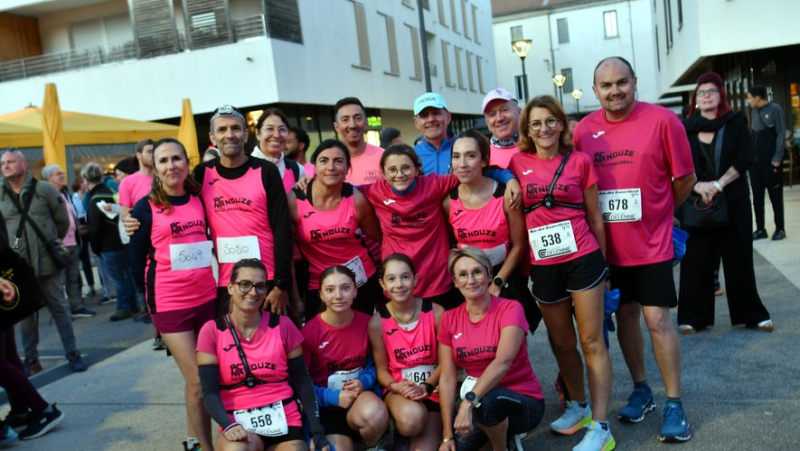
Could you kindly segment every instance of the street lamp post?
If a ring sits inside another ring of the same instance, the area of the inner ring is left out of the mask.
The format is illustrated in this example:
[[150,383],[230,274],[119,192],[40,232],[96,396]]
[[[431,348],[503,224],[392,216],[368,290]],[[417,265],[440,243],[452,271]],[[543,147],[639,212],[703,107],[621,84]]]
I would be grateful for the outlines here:
[[523,102],[527,102],[528,98],[528,84],[524,62],[530,50],[533,41],[529,39],[520,39],[512,41],[512,48],[515,54],[521,59],[523,80],[522,87]]
[[580,114],[579,105],[579,99],[582,97],[583,91],[580,89],[575,88],[571,93],[572,97],[575,99],[576,103],[576,114]]
[[562,74],[555,74],[552,79],[555,84],[558,88],[559,94],[559,100],[563,105],[563,95],[562,91],[563,87],[567,80],[567,76]]

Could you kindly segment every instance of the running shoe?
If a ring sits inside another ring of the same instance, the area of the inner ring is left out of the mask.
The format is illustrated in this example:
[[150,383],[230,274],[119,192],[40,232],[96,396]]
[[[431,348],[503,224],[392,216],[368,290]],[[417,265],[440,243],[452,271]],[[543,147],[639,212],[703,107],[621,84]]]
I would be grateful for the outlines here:
[[79,351],[75,350],[67,354],[66,356],[69,362],[69,367],[72,372],[82,372],[87,370],[88,366],[83,359]]
[[115,312],[110,318],[110,321],[115,322],[125,320],[131,318],[132,318],[133,314],[129,311],[125,310]]
[[12,444],[18,439],[18,435],[13,429],[10,425],[4,423],[0,423],[0,447],[6,447]]
[[195,443],[194,442],[191,448],[187,441],[182,441],[183,445],[184,451],[202,451],[202,448],[199,443]]
[[506,450],[509,451],[524,451],[524,449],[521,442],[522,438],[522,434],[513,434],[508,437],[507,441]]
[[618,415],[619,420],[632,423],[637,423],[643,420],[646,414],[656,408],[651,388],[647,386],[635,388],[629,397],[627,405],[621,408]]
[[674,402],[667,402],[662,413],[662,424],[659,436],[659,440],[663,442],[681,442],[688,441],[691,437],[690,426],[686,418],[686,416],[681,404]]
[[587,403],[586,407],[581,407],[577,401],[572,400],[567,402],[567,407],[563,415],[557,420],[551,423],[550,427],[553,432],[563,435],[571,435],[580,430],[588,426],[592,420],[591,406]]
[[112,298],[107,297],[103,297],[98,301],[98,305],[106,305],[111,304],[116,302],[116,300]]
[[164,343],[162,338],[158,337],[154,339],[154,340],[152,347],[154,351],[162,351],[166,349],[166,347]]
[[13,429],[18,429],[26,426],[30,420],[31,414],[29,410],[24,413],[16,413],[10,412],[1,422],[9,425]]
[[32,359],[26,357],[23,363],[25,374],[30,377],[42,371],[43,369],[38,359]]
[[71,312],[73,318],[88,318],[93,317],[97,314],[95,312],[88,309],[84,307],[80,307],[71,311],[73,312]]
[[592,421],[590,425],[587,428],[587,432],[579,444],[573,448],[573,451],[609,451],[615,449],[615,441],[608,426],[604,429],[598,422]]
[[60,423],[64,418],[64,414],[56,408],[56,403],[50,406],[50,412],[46,411],[38,414],[32,414],[28,425],[19,435],[19,440],[26,440],[38,438],[44,435]]

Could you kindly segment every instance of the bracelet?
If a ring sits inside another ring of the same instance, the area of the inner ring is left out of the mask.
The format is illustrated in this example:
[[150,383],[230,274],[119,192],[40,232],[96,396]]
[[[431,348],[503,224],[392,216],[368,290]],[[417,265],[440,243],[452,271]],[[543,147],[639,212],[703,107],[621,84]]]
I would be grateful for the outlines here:
[[440,442],[443,444],[444,444],[454,439],[452,438],[454,437],[450,437],[448,438],[442,438],[444,439]]
[[724,191],[722,185],[718,182],[720,181],[714,181],[713,184],[716,189],[720,192]]
[[223,429],[223,434],[227,432],[231,429],[236,426],[240,426],[241,425],[237,422],[233,422]]

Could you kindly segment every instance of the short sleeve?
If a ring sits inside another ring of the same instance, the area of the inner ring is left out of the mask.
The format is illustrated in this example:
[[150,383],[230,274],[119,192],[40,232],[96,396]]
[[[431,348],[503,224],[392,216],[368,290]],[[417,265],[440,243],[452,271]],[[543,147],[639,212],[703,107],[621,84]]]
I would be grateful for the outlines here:
[[665,125],[664,142],[666,156],[669,162],[672,177],[676,179],[695,172],[690,145],[688,139],[685,129],[676,115],[670,113]]
[[572,154],[576,157],[577,168],[580,172],[581,176],[581,189],[584,191],[597,183],[597,177],[589,158],[586,154],[578,152]]
[[438,196],[436,197],[443,197],[449,193],[454,188],[459,184],[457,177],[453,174],[444,175],[434,174],[430,174],[427,179],[434,182],[435,189]]
[[524,311],[521,304],[517,301],[513,300],[504,299],[498,310],[498,323],[500,330],[510,326],[516,326],[521,328],[527,334],[529,331],[529,326],[525,317]]
[[130,208],[134,208],[134,203],[131,198],[132,194],[132,187],[130,186],[131,182],[129,178],[127,177],[120,182],[118,194],[119,195],[118,202],[121,205]]
[[[316,316],[313,320],[306,323],[300,332],[303,337],[302,345],[304,358],[306,362],[306,365],[310,367],[312,359],[314,358],[313,350],[313,339],[316,334],[317,329],[314,325],[315,320],[320,316]],[[290,348],[290,350],[294,348]]]
[[511,157],[507,169],[511,172],[514,177],[519,179],[518,172],[517,174],[516,167],[516,163],[519,159],[516,156],[520,154],[516,154]]
[[453,320],[453,316],[456,310],[456,309],[445,312],[440,321],[438,334],[437,338],[440,343],[452,348],[452,335],[451,331]]
[[218,330],[214,320],[209,320],[201,329],[198,335],[197,346],[196,350],[199,352],[203,352],[212,355],[217,355],[216,345],[217,343],[217,334]]
[[303,336],[288,316],[282,315],[280,317],[280,323],[281,335],[284,346],[284,350],[286,354],[302,344],[304,340]]

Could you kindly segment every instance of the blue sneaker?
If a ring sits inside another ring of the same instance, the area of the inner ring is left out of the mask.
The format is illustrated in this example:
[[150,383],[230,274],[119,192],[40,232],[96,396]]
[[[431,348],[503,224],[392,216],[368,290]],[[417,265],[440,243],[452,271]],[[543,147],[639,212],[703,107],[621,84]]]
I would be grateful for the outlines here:
[[659,440],[663,442],[683,442],[688,441],[691,437],[690,426],[686,418],[685,412],[680,404],[673,402],[667,402],[662,413],[663,419],[659,436]]
[[2,425],[0,428],[0,447],[6,447],[17,441],[18,435],[8,424],[2,423]]
[[619,420],[632,423],[636,423],[640,422],[645,418],[645,414],[655,409],[656,405],[653,398],[652,389],[648,386],[636,388],[629,397],[627,405],[621,408],[618,417]]

